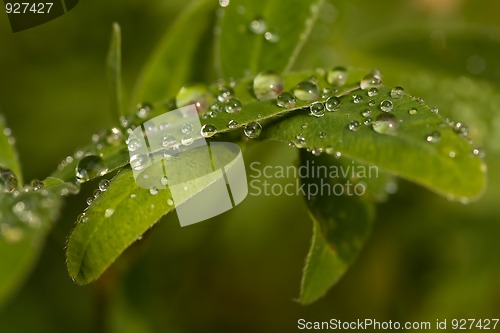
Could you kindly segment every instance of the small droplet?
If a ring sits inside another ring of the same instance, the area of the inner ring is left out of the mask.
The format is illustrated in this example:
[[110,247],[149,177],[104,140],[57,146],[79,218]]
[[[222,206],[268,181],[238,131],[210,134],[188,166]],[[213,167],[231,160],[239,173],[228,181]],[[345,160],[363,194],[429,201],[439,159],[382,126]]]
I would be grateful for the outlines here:
[[483,149],[479,148],[474,148],[472,151],[472,153],[473,155],[478,157],[480,158],[484,158],[486,154],[485,153]]
[[325,106],[320,102],[315,102],[310,105],[310,114],[316,117],[320,117],[324,116],[325,112]]
[[469,128],[465,124],[461,122],[457,122],[454,126],[454,131],[459,135],[463,137],[468,137],[469,133]]
[[184,134],[188,134],[192,133],[193,129],[193,125],[190,123],[185,123],[181,125],[181,132]]
[[295,107],[296,103],[296,99],[294,95],[292,93],[288,92],[282,92],[277,98],[276,102],[279,107],[286,108],[291,108]]
[[111,217],[114,214],[115,210],[111,208],[109,208],[105,210],[105,212],[104,216],[107,218]]
[[372,125],[373,121],[372,118],[366,118],[363,122],[363,124],[367,126]]
[[418,103],[423,104],[425,103],[424,99],[422,98],[418,98],[417,101]]
[[269,30],[271,31],[266,31],[264,34],[264,38],[269,42],[273,43],[277,43],[279,41],[280,37],[277,31],[275,30]]
[[256,122],[251,122],[245,126],[244,131],[245,136],[251,139],[255,139],[256,138],[260,135],[262,131],[262,127],[260,123]]
[[111,182],[110,180],[106,179],[102,179],[99,183],[99,190],[103,192],[107,190],[108,189]]
[[361,95],[354,95],[352,96],[353,102],[353,103],[357,104],[361,103],[363,98],[362,97]]
[[439,108],[437,107],[433,107],[431,110],[432,113],[438,114],[439,112]]
[[131,137],[127,140],[128,150],[132,152],[133,152],[140,148],[141,147],[141,143],[140,142],[137,138],[133,137]]
[[370,100],[368,103],[368,105],[372,107],[376,105],[376,101],[374,100]]
[[373,97],[377,95],[378,95],[379,91],[377,88],[373,87],[369,89],[367,94],[368,94],[369,97]]
[[380,104],[380,109],[385,112],[391,112],[393,109],[393,105],[392,101],[388,100],[383,100]]
[[157,187],[153,186],[149,189],[150,194],[153,195],[153,196],[158,194],[158,190]]
[[76,177],[79,182],[82,183],[94,178],[104,175],[107,171],[106,165],[101,157],[93,155],[89,155],[81,159],[78,163],[76,167]]
[[88,218],[85,213],[80,214],[77,218],[77,223],[85,223],[88,219]]
[[221,7],[226,7],[230,4],[230,0],[219,0],[219,3]]
[[366,109],[361,113],[363,117],[369,117],[373,114],[372,113],[371,109],[367,109],[369,108]]
[[251,21],[249,25],[249,29],[252,33],[257,34],[259,35],[264,33],[267,29],[267,24],[265,20],[261,18],[255,18],[255,19]]
[[327,137],[327,133],[323,131],[322,130],[319,134],[319,136],[322,140],[323,139]]
[[359,121],[355,120],[354,120],[349,123],[348,127],[350,131],[357,131],[359,129],[361,125],[360,125]]
[[338,66],[340,67],[335,67],[331,69],[327,72],[326,79],[328,83],[334,86],[342,86],[346,84],[348,77],[348,73],[346,69],[347,68],[342,67]]
[[314,83],[310,81],[301,81],[296,87],[293,92],[296,97],[301,100],[306,101],[311,101],[316,100],[319,98],[320,92],[318,86]]
[[419,111],[415,108],[412,108],[407,112],[411,115],[416,115],[418,112]]
[[426,136],[426,141],[430,143],[435,143],[440,141],[441,140],[441,136],[439,132],[435,131],[432,132]]
[[341,101],[340,100],[338,97],[334,96],[333,96],[331,97],[330,97],[326,100],[325,105],[326,109],[331,112],[333,111],[337,111],[340,106]]
[[181,144],[185,146],[189,146],[190,145],[194,142],[194,138],[191,136],[187,135],[182,138],[181,139]]
[[115,127],[114,126],[109,132],[106,138],[106,142],[111,145],[118,145],[122,142],[123,138],[123,133],[119,128]]
[[229,120],[227,127],[233,129],[237,127],[239,126],[237,125],[239,125],[237,121],[233,119]]
[[330,155],[333,155],[335,153],[335,149],[333,147],[329,146],[325,149],[325,152]]
[[380,134],[387,134],[392,135],[396,134],[399,127],[400,123],[396,117],[394,115],[390,114],[380,114],[372,124],[372,127],[374,131]]
[[394,88],[390,91],[390,94],[391,98],[396,99],[400,99],[405,95],[405,91],[403,87],[398,86]]
[[94,189],[93,195],[94,199],[97,199],[101,193],[101,190],[100,189],[96,189],[95,191]]
[[94,200],[94,198],[92,197],[88,197],[86,200],[87,205],[88,205],[90,206]]
[[144,103],[138,106],[138,111],[136,112],[136,116],[141,119],[145,119],[149,117],[151,112],[153,108],[151,104],[147,103]]
[[217,129],[214,125],[210,124],[206,124],[201,127],[200,133],[203,137],[208,138],[213,136],[217,133]]
[[225,107],[225,111],[228,113],[237,113],[241,111],[242,107],[242,105],[239,99],[235,98],[231,98],[226,102]]
[[283,78],[274,72],[270,71],[263,71],[256,75],[253,81],[253,91],[257,99],[261,101],[276,98],[282,93],[284,84]]
[[217,99],[219,102],[226,103],[230,98],[234,97],[234,90],[230,87],[225,86],[221,86],[219,89],[218,96],[217,94]]
[[167,201],[167,205],[169,206],[173,206],[174,204],[173,200],[172,199],[168,199]]
[[301,148],[306,145],[306,138],[301,134],[297,134],[295,138],[296,138],[296,142],[295,140],[294,144],[297,148]]
[[133,192],[130,196],[131,199],[135,199],[137,196],[138,195],[134,193]]

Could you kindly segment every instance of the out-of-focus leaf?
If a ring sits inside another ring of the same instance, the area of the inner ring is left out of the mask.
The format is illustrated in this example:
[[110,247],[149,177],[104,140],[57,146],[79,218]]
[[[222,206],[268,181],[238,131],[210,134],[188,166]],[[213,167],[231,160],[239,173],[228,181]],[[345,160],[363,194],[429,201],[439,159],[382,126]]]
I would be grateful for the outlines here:
[[324,0],[302,1],[291,3],[285,0],[271,0],[263,2],[251,0],[241,0],[231,4],[220,11],[220,18],[217,30],[216,53],[216,65],[219,76],[240,78],[249,76],[263,70],[272,70],[278,72],[286,72],[291,69],[297,56],[308,37],[313,27]]
[[22,174],[19,159],[16,151],[14,147],[13,138],[10,132],[11,130],[7,127],[4,119],[2,115],[0,115],[0,167],[11,170],[15,175],[20,186],[22,185]]
[[44,187],[43,185],[43,189],[58,195],[78,194],[80,189],[80,188],[77,184],[66,182],[57,178],[52,177],[48,177],[43,181]]
[[108,80],[109,80],[111,108],[115,115],[120,116],[125,115],[124,104],[125,106],[124,100],[122,82],[122,68],[121,45],[121,30],[119,24],[115,22],[112,28],[111,40],[107,58]]

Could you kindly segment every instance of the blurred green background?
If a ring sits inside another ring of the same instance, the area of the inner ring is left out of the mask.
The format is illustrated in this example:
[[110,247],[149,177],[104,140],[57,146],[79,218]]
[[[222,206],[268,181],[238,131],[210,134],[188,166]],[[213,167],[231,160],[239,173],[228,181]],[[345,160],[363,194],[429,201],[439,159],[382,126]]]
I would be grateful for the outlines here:
[[[438,105],[441,113],[468,124],[473,138],[485,148],[489,172],[489,189],[479,201],[468,205],[453,203],[414,185],[400,181],[398,191],[379,207],[373,234],[359,258],[339,283],[321,300],[306,308],[293,301],[298,296],[301,271],[310,241],[311,227],[305,206],[300,197],[248,197],[241,206],[210,221],[181,229],[174,215],[166,218],[139,242],[130,248],[98,282],[84,287],[74,285],[66,272],[64,250],[66,239],[95,184],[85,184],[82,195],[67,200],[63,214],[49,238],[36,268],[24,287],[0,312],[0,332],[267,332],[288,332],[297,330],[297,319],[315,320],[371,318],[400,321],[464,318],[498,318],[500,314],[500,204],[500,171],[500,25],[498,18],[500,3],[489,0],[418,0],[396,1],[339,0],[325,2],[319,21],[299,58],[296,68],[303,69],[341,65],[380,69],[388,85],[403,85],[410,94],[421,96],[431,105]],[[89,141],[91,134],[114,124],[107,93],[105,62],[112,22],[118,21],[122,26],[124,83],[127,93],[131,91],[141,68],[159,39],[186,6],[186,1],[86,0],[62,17],[39,27],[15,34],[11,33],[6,14],[0,14],[0,107],[14,133],[26,179],[43,178],[55,168],[61,159]],[[246,150],[245,162],[258,161],[278,165],[296,162],[296,152],[290,148],[268,143],[256,143]],[[200,66],[213,66],[208,57],[199,59]]]

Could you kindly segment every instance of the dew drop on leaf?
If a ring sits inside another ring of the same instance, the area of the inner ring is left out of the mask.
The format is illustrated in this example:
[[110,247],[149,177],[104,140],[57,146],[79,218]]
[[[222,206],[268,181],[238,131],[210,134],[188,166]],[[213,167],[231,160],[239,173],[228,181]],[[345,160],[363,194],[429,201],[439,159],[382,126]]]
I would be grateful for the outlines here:
[[231,98],[226,102],[225,107],[225,111],[228,113],[237,113],[241,111],[242,109],[242,105],[239,99],[235,98]]
[[306,101],[311,101],[316,100],[319,98],[320,92],[318,87],[314,82],[308,81],[301,81],[296,87],[293,92],[296,97],[301,100]]
[[372,114],[372,113],[371,109],[367,108],[364,110],[363,110],[361,114],[362,114],[362,116],[366,118],[366,117],[370,117]]
[[380,86],[382,83],[381,77],[379,71],[375,71],[367,75],[361,80],[360,85],[361,89],[366,90],[371,88]]
[[197,85],[186,86],[181,88],[177,94],[176,99],[176,105],[178,108],[193,104],[196,106],[198,113],[202,113],[206,111],[213,102],[213,97],[206,86],[201,84],[195,84]]
[[329,84],[336,86],[342,86],[346,84],[348,77],[348,73],[346,69],[347,68],[342,67],[338,66],[340,67],[335,67],[331,69],[327,72],[326,79]]
[[348,128],[351,131],[357,131],[360,127],[361,126],[359,122],[360,121],[354,120],[349,123]]
[[244,131],[245,136],[251,139],[255,139],[256,138],[261,134],[262,130],[262,125],[258,122],[251,122],[245,126]]
[[148,158],[146,155],[142,154],[135,154],[130,157],[130,162],[129,160],[132,169],[135,171],[140,171],[144,169],[147,164]]
[[149,117],[151,112],[153,108],[151,104],[147,103],[144,103],[139,105],[136,113],[136,116],[141,119],[145,119]]
[[187,135],[188,134],[192,133],[193,129],[193,125],[190,123],[185,123],[181,125],[181,131],[182,133]]
[[361,103],[363,99],[361,95],[354,95],[352,96],[353,102],[353,103],[357,104]]
[[249,25],[249,29],[252,33],[257,34],[259,35],[264,33],[267,29],[267,25],[266,21],[262,18],[255,18],[255,19],[251,21]]
[[253,81],[253,91],[256,98],[260,101],[276,98],[282,93],[284,84],[283,78],[279,75],[274,72],[270,71],[263,71],[256,75]]
[[435,131],[432,132],[426,136],[426,141],[430,143],[435,143],[440,141],[441,140],[441,136],[439,132]]
[[325,108],[326,106],[327,111],[331,112],[333,111],[337,111],[339,107],[341,102],[339,98],[335,96],[332,96],[327,99],[325,103]]
[[226,7],[230,4],[230,0],[219,0],[219,3],[221,7]]
[[99,183],[99,190],[103,192],[107,190],[108,189],[111,182],[109,181],[111,180],[106,179],[102,179]]
[[149,189],[149,193],[152,195],[156,195],[158,194],[158,190],[157,187],[153,186]]
[[396,99],[400,99],[405,95],[405,91],[403,87],[398,86],[394,88],[390,91],[390,94],[391,98]]
[[324,116],[325,112],[325,107],[322,102],[315,102],[310,105],[310,114],[316,117],[320,117]]
[[276,102],[279,107],[286,108],[291,108],[295,107],[296,103],[296,99],[294,95],[292,93],[288,92],[282,92],[277,98]]
[[233,119],[231,119],[230,121],[229,119],[228,126],[227,124],[228,128],[229,128],[233,129],[237,127],[239,125],[237,121]]
[[233,89],[230,87],[225,86],[221,86],[219,89],[217,97],[217,99],[219,102],[226,103],[230,98],[234,97],[235,94]]
[[206,124],[201,127],[200,133],[203,137],[208,138],[213,136],[217,133],[217,129],[214,125],[210,124]]
[[380,114],[372,124],[372,127],[374,131],[380,134],[387,134],[392,135],[396,134],[400,124],[399,120],[393,115],[391,114]]
[[111,217],[114,214],[115,210],[111,208],[109,208],[105,210],[104,216],[107,218]]
[[418,112],[419,111],[415,108],[412,108],[407,112],[411,115],[416,115]]
[[378,95],[379,91],[377,88],[373,87],[369,89],[367,94],[368,94],[369,97],[373,97],[377,95]]
[[269,42],[273,43],[277,43],[279,41],[280,37],[277,31],[275,30],[269,30],[271,31],[266,31],[264,34],[264,38]]
[[90,156],[83,157],[78,163],[76,167],[76,177],[79,182],[82,183],[94,178],[101,176],[107,172],[107,167],[105,163],[101,157],[94,155],[88,155]]
[[393,109],[393,105],[392,101],[388,100],[383,100],[380,104],[380,109],[385,112],[391,112]]
[[44,183],[41,181],[36,179],[31,182],[31,186],[35,192],[36,191],[40,190],[44,187]]

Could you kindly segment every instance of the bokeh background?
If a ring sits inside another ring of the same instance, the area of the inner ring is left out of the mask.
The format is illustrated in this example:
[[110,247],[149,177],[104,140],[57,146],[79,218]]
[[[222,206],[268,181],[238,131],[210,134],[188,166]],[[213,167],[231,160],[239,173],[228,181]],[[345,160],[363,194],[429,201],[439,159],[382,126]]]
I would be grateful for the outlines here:
[[[431,321],[456,318],[498,318],[500,314],[500,190],[500,57],[500,3],[489,0],[339,0],[326,1],[317,25],[300,55],[296,68],[301,69],[342,65],[380,69],[389,85],[403,85],[411,95],[422,96],[428,104],[439,106],[441,114],[467,123],[475,140],[484,147],[489,168],[489,185],[486,193],[479,201],[465,205],[453,203],[426,190],[405,182],[399,182],[398,191],[378,207],[377,220],[371,237],[357,261],[337,285],[320,301],[304,308],[293,300],[298,296],[301,271],[312,233],[305,206],[300,197],[249,197],[241,206],[210,221],[181,229],[174,215],[165,218],[117,261],[99,281],[86,287],[76,286],[66,273],[64,251],[66,239],[95,184],[85,184],[81,195],[68,199],[61,217],[49,237],[38,264],[22,290],[0,311],[0,332],[241,332],[288,332],[297,330],[297,319],[315,320],[371,318],[398,321]],[[6,14],[0,12],[0,107],[15,135],[26,179],[44,179],[64,157],[89,141],[91,134],[114,124],[107,93],[105,62],[112,22],[119,22],[122,28],[123,48],[123,72],[125,88],[130,92],[141,69],[159,39],[186,6],[188,1],[86,0],[66,15],[39,27],[14,34],[10,30]],[[296,152],[290,148],[268,143],[255,143],[247,149],[245,159],[280,165],[296,162]],[[198,59],[201,66],[211,67],[210,57]]]

